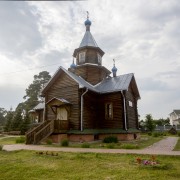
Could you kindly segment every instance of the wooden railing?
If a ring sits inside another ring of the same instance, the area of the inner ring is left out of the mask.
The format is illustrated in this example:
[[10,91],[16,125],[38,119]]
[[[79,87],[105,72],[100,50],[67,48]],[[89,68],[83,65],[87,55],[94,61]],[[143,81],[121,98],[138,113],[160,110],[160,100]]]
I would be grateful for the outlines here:
[[51,121],[46,125],[39,131],[34,135],[34,144],[37,144],[41,141],[46,138],[53,133],[54,129],[54,121],[53,120]]
[[[26,144],[34,144],[38,143],[42,140],[40,140],[41,138],[44,139],[43,136],[44,135],[45,137],[45,134],[40,134],[40,137],[37,137],[38,136],[37,133],[38,135],[40,131],[41,133],[44,128],[45,130],[45,127],[51,126],[51,132],[52,130],[51,134],[53,131],[52,129],[54,129],[54,121],[46,121],[44,122],[31,130],[26,133]],[[36,137],[36,140],[35,138]],[[38,139],[38,142],[37,141]]]
[[69,128],[69,121],[67,120],[56,120],[55,119],[54,124],[55,130],[54,128],[55,132],[59,133],[57,132],[64,130],[68,130]]

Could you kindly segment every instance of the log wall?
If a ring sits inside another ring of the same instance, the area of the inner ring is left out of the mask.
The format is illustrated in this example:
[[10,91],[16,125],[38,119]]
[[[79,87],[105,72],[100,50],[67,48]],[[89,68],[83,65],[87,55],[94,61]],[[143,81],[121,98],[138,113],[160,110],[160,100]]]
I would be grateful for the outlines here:
[[93,85],[95,85],[100,82],[109,75],[107,73],[102,67],[95,66],[85,65],[82,66],[80,66],[76,68],[75,73],[76,75],[80,76],[85,79],[85,80]]
[[[128,91],[126,91],[126,100],[127,116],[127,124],[128,128],[138,128],[138,120],[137,105],[137,101],[134,94],[132,86],[132,84],[130,84]],[[132,103],[132,108],[129,104],[129,101],[133,102]]]
[[[124,119],[123,114],[124,116],[123,105],[123,101],[122,96],[120,92],[116,93],[102,95],[99,97],[98,110],[98,117],[99,127],[102,128],[108,128],[106,129],[112,128],[117,129],[119,128],[123,128],[124,124]],[[112,103],[113,107],[113,118],[111,119],[106,118],[105,115],[105,104],[107,103]]]
[[[66,74],[63,71],[62,74],[60,76],[49,89],[46,93],[45,95],[45,99],[46,103],[50,100],[55,97],[60,98],[66,99],[68,101],[72,104],[70,109],[71,109],[69,117],[69,129],[79,129],[80,125],[80,121],[79,120],[80,116],[79,109],[80,109],[79,104],[79,92],[78,94],[79,85]],[[54,120],[56,119],[55,115],[51,109],[47,104],[46,107],[46,120]]]

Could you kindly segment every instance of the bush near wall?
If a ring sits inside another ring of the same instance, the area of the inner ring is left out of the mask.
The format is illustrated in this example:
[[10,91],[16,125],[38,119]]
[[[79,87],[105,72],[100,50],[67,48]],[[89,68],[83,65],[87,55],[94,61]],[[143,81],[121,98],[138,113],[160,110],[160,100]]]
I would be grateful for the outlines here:
[[108,136],[103,139],[103,143],[118,143],[118,138],[115,136]]

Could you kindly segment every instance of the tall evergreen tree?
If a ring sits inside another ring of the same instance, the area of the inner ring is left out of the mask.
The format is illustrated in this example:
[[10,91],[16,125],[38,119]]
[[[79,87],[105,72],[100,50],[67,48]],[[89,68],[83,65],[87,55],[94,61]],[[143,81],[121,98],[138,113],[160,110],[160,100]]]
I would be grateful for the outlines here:
[[25,108],[25,109],[29,110],[31,109],[38,104],[41,99],[40,98],[40,92],[45,85],[49,80],[51,77],[49,73],[50,72],[44,71],[43,71],[38,74],[39,75],[34,75],[34,77],[33,84],[32,82],[26,90],[26,96],[25,94],[24,98],[26,101],[24,102]]
[[21,134],[25,134],[26,130],[27,132],[30,127],[30,123],[31,123],[29,116],[28,112],[27,114],[26,112],[25,119],[24,117],[23,122],[21,126]]
[[5,115],[6,117],[7,112],[4,108],[0,108],[0,126],[3,125],[1,126],[5,125],[6,120]]
[[22,127],[23,119],[22,121],[22,117],[21,113],[22,115],[22,110],[21,109],[17,109],[13,118],[12,122],[12,126],[11,126],[13,131],[20,131],[21,125]]
[[8,132],[12,130],[12,124],[14,113],[11,108],[9,112],[8,110],[6,117],[5,116],[6,120],[6,123],[4,129],[4,131]]

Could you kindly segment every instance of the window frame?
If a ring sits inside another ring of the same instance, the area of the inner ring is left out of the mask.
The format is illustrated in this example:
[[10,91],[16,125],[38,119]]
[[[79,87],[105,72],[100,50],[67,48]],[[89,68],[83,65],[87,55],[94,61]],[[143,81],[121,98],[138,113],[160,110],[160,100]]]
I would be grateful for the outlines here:
[[97,54],[98,58],[98,63],[101,64],[102,64],[102,58],[100,54],[99,53]]
[[112,102],[109,102],[105,103],[105,119],[113,119],[113,103]]
[[133,103],[130,99],[128,102],[129,107],[133,107]]
[[79,63],[84,63],[85,61],[86,52],[80,52],[79,55]]

